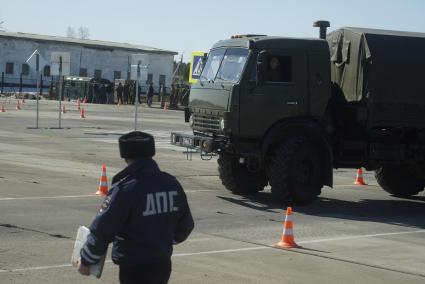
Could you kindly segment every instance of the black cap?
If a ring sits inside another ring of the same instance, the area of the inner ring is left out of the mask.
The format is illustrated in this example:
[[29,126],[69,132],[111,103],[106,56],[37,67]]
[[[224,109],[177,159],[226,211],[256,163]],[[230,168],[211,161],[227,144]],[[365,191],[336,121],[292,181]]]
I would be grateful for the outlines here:
[[155,146],[154,137],[147,133],[138,131],[134,131],[124,135],[119,138],[119,144],[120,156],[125,159],[150,158],[155,155]]

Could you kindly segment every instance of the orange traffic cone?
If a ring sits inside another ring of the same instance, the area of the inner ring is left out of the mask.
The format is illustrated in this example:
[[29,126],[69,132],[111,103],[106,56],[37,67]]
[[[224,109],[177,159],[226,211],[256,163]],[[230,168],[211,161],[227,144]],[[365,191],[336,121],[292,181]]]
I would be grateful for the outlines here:
[[363,172],[362,168],[359,168],[357,171],[356,180],[355,178],[354,184],[357,185],[367,185],[364,180],[363,177]]
[[281,239],[278,243],[274,245],[275,247],[284,248],[299,248],[300,246],[296,244],[293,234],[293,228],[292,211],[292,207],[288,207],[286,211],[286,217],[283,226],[283,231]]
[[101,168],[102,172],[101,171],[101,176],[98,190],[96,193],[96,195],[102,195],[106,196],[108,193],[108,185],[106,171],[106,166],[104,163]]
[[17,110],[21,110],[21,108],[19,100],[17,100],[16,109]]
[[0,112],[6,112],[3,102],[1,105]]
[[66,112],[66,108],[64,103],[62,106],[62,113],[65,114]]
[[78,97],[77,104],[77,110],[80,110],[80,100]]
[[81,108],[80,117],[81,118],[85,118],[85,113],[84,108]]

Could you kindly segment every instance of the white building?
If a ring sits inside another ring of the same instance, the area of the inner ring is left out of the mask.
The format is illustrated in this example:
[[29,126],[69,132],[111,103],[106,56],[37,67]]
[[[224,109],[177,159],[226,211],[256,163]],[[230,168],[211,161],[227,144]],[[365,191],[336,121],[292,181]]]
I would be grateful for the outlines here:
[[174,55],[178,54],[174,51],[164,50],[147,46],[92,40],[84,40],[66,37],[50,36],[22,33],[0,32],[0,72],[4,78],[4,88],[16,88],[21,76],[24,84],[29,85],[36,83],[36,72],[25,63],[27,59],[37,48],[41,57],[47,64],[44,66],[40,66],[40,71],[43,76],[43,80],[47,82],[51,80],[51,56],[52,52],[65,52],[70,54],[70,76],[77,76],[107,79],[111,81],[115,79],[128,79],[132,55],[141,54],[146,54],[149,60],[148,69],[147,82],[140,82],[144,85],[152,81],[155,89],[158,89],[159,84],[164,83],[169,91],[172,80]]

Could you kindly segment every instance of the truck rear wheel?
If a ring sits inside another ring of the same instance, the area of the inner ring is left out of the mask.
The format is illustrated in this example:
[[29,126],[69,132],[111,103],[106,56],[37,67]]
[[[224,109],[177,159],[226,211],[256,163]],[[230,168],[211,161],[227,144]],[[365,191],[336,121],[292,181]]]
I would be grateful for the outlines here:
[[219,176],[221,180],[223,185],[230,191],[235,194],[243,194],[256,193],[264,189],[264,187],[268,184],[268,180],[266,175],[263,171],[253,172],[249,171],[245,165],[238,162],[238,158],[234,156],[228,155],[223,153],[219,155],[218,164]]
[[298,137],[287,141],[279,146],[273,154],[268,168],[269,182],[272,188],[272,193],[278,201],[292,203],[296,205],[306,205],[314,202],[321,193],[321,189],[323,185],[323,167],[317,147],[311,142],[302,137]]
[[417,176],[416,172],[407,166],[384,165],[379,169],[375,171],[375,177],[378,183],[384,190],[393,195],[399,197],[406,197],[418,194],[420,191],[424,190],[425,184],[425,180]]

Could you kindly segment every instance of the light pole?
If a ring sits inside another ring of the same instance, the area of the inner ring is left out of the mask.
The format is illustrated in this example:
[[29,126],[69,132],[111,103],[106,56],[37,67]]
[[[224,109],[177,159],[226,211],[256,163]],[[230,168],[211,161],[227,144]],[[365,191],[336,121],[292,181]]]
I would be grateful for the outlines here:
[[63,84],[62,75],[62,56],[59,56],[59,88],[58,92],[59,110],[59,119],[58,128],[61,129],[61,109],[62,91],[62,82]]
[[137,66],[137,74],[136,83],[136,87],[135,104],[135,115],[134,130],[137,131],[137,125],[138,115],[139,93],[139,86],[140,72],[140,68],[141,62],[139,59]]
[[36,127],[34,128],[38,129],[39,127],[39,90],[40,84],[39,59],[39,54],[37,51],[36,56],[36,74],[37,78],[36,101]]

